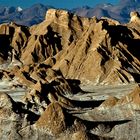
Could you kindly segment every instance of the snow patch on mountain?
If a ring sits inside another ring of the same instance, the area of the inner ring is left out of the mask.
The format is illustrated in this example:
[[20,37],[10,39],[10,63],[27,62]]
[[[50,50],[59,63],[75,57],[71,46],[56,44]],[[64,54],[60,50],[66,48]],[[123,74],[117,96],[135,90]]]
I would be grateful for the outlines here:
[[20,13],[23,9],[19,6],[17,8],[18,13],[19,11]]

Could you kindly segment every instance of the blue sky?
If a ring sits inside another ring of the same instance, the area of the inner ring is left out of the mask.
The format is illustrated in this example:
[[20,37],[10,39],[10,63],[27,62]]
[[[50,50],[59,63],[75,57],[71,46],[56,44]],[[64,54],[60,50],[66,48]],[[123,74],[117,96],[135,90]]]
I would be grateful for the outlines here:
[[108,3],[117,4],[119,0],[0,0],[0,5],[7,6],[20,6],[24,8],[26,7],[30,7],[32,5],[37,3],[41,3],[45,5],[49,5],[53,6],[57,8],[69,8],[69,9],[82,6],[87,5],[91,7],[95,6],[96,4],[103,3]]

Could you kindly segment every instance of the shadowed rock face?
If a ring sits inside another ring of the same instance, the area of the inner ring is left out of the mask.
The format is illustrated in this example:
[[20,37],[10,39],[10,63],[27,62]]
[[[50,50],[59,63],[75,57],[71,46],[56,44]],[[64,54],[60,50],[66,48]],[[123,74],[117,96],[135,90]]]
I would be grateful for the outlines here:
[[[139,115],[140,103],[139,94],[140,90],[139,86],[131,93],[122,97],[115,97],[121,94],[120,91],[106,99],[102,93],[103,91],[99,90],[99,94],[103,97],[96,101],[96,93],[94,96],[94,91],[90,93],[82,90],[80,86],[91,86],[96,85],[100,86],[107,85],[116,85],[140,82],[140,60],[139,51],[140,37],[139,16],[137,12],[132,12],[130,21],[127,25],[122,25],[118,22],[114,20],[106,18],[102,18],[99,20],[95,17],[90,19],[86,18],[82,18],[63,10],[56,10],[52,9],[47,12],[45,20],[41,23],[31,27],[21,26],[14,23],[0,25],[0,41],[3,45],[0,50],[0,79],[7,82],[7,89],[13,90],[26,89],[26,93],[19,102],[14,101],[10,96],[5,93],[0,93],[0,137],[2,140],[9,139],[40,139],[60,140],[64,139],[73,140],[115,139],[119,140],[124,139],[136,139],[140,135],[135,131],[140,128],[139,123]],[[86,98],[83,100],[82,96]],[[16,93],[10,93],[11,95]]]

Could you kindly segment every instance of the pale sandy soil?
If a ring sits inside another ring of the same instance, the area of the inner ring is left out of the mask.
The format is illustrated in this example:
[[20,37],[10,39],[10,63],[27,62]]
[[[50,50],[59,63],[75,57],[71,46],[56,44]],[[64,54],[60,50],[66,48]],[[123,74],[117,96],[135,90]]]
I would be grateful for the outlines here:
[[109,96],[113,96],[119,98],[120,98],[125,95],[130,93],[136,86],[136,84],[129,84],[127,85],[119,85],[113,86],[109,85],[99,86],[91,85],[81,86],[81,88],[84,92],[83,93],[79,93],[73,96],[69,97],[70,99],[77,100],[85,101],[92,100],[104,100],[108,98]]
[[[81,86],[81,89],[85,92],[79,92],[79,93],[72,96],[69,96],[67,97],[73,100],[85,101],[100,100],[104,100],[108,98],[110,96],[114,96],[118,98],[120,98],[125,95],[131,92],[136,86],[136,84],[130,84],[126,85],[112,86],[93,86],[91,85]],[[0,81],[0,90],[1,92],[5,92],[9,94],[14,100],[20,100],[20,99],[27,91],[27,89],[22,87],[13,87],[12,85],[16,84],[15,83],[15,81],[14,81],[2,80],[4,81]]]
[[11,96],[15,101],[21,101],[21,99],[25,94],[27,91],[28,90],[24,87],[13,87],[14,84],[16,84],[15,81],[11,81],[5,80],[1,81],[3,80],[0,80],[0,92],[4,92]]

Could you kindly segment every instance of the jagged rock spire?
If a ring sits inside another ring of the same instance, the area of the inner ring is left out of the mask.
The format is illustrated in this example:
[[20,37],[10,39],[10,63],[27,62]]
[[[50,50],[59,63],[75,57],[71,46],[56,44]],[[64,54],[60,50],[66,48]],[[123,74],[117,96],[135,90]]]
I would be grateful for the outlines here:
[[130,22],[136,22],[134,23],[140,22],[140,16],[138,12],[134,11],[130,13],[130,18],[131,16]]

